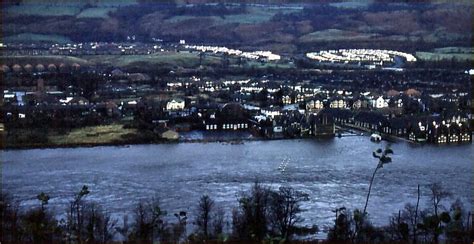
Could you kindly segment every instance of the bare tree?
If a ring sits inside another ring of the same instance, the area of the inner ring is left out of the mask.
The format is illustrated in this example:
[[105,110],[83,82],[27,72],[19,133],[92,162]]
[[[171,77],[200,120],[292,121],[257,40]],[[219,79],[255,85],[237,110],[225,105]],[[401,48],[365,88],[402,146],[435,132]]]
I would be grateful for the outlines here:
[[295,231],[297,224],[302,222],[303,218],[299,215],[302,211],[300,206],[301,202],[309,200],[308,195],[301,192],[297,191],[290,187],[280,187],[278,192],[271,192],[270,209],[270,214],[269,219],[271,226],[275,233],[280,236],[285,240],[290,240]]
[[67,218],[65,227],[66,233],[66,238],[69,243],[75,242],[79,243],[83,243],[83,240],[85,236],[84,219],[84,212],[85,204],[84,199],[90,192],[87,186],[85,184],[80,191],[75,195],[74,200],[70,202],[68,211],[67,212]]
[[393,150],[391,149],[387,146],[384,150],[380,149],[377,149],[377,150],[373,152],[373,157],[380,159],[374,171],[369,184],[369,187],[366,199],[366,202],[363,210],[363,214],[365,215],[372,187],[375,176],[375,175],[379,169],[383,168],[384,165],[391,162],[392,160],[390,156],[388,155],[393,154]]
[[21,225],[22,225],[25,236],[23,242],[28,242],[41,244],[44,243],[54,243],[59,241],[61,237],[61,230],[56,220],[53,215],[46,210],[46,206],[49,200],[49,196],[44,193],[40,193],[37,197],[41,204],[41,208],[34,208],[26,212],[22,217]]
[[223,209],[222,208],[218,208],[215,212],[214,210],[213,219],[213,237],[219,240],[223,238],[222,235],[224,232],[224,225],[226,224],[225,217],[225,213]]
[[413,243],[417,243],[417,239],[418,239],[417,235],[418,229],[417,230],[418,222],[418,214],[419,210],[420,194],[420,186],[418,183],[417,190],[417,201],[415,211],[414,221],[412,222],[413,236]]
[[5,243],[21,243],[21,234],[20,227],[21,225],[20,221],[19,204],[13,201],[10,195],[3,192],[0,195],[0,221],[1,227],[0,238],[0,242]]
[[90,243],[99,243],[101,244],[110,243],[112,240],[116,231],[115,226],[116,228],[117,220],[112,219],[110,214],[102,210],[102,209],[99,205],[92,203],[88,203],[85,208],[85,223],[87,242]]
[[214,203],[214,201],[207,195],[203,195],[205,196],[202,196],[199,202],[198,211],[198,216],[196,220],[196,226],[197,224],[199,234],[201,234],[203,240],[209,240],[212,220],[211,212],[213,211]]
[[129,234],[128,232],[128,239],[133,242],[144,243],[153,243],[154,241],[159,239],[163,242],[164,237],[169,238],[165,234],[166,224],[163,219],[167,212],[162,211],[159,205],[159,201],[156,199],[154,199],[150,202],[140,201],[135,209],[134,220]]
[[[431,224],[433,236],[433,240],[434,244],[439,242],[439,238],[442,220],[441,216],[439,212],[441,207],[441,201],[451,196],[451,193],[443,189],[442,185],[438,182],[431,184],[428,186],[431,194],[431,198],[430,198],[432,205],[434,213],[431,217]],[[445,216],[445,212],[441,214]]]
[[268,233],[268,221],[269,199],[269,189],[256,182],[252,188],[250,194],[244,194],[239,200],[239,208],[234,209],[232,218],[233,220],[233,234],[234,238],[240,241],[262,241]]

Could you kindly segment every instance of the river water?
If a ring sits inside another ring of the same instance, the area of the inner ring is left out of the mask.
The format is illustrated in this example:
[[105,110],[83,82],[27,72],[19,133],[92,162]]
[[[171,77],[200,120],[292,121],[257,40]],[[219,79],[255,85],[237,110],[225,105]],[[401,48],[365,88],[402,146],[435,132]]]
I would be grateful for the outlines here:
[[[224,143],[188,143],[149,145],[110,146],[87,148],[72,148],[17,150],[2,151],[2,188],[14,196],[25,209],[37,205],[36,195],[42,191],[51,195],[50,208],[59,213],[64,212],[64,206],[84,184],[89,186],[91,193],[87,198],[97,202],[118,218],[130,213],[140,199],[159,198],[162,206],[171,216],[178,211],[187,211],[192,216],[200,196],[207,194],[213,198],[217,206],[224,208],[229,219],[232,208],[236,206],[239,193],[248,190],[256,180],[276,189],[280,186],[291,186],[310,195],[310,200],[303,203],[305,225],[317,224],[324,232],[333,224],[334,215],[330,210],[343,206],[350,208],[363,208],[370,178],[377,162],[372,156],[372,150],[385,146],[385,142],[377,144],[369,141],[367,137],[353,136],[322,140],[312,139],[296,140],[250,141],[235,145]],[[390,145],[394,151],[393,162],[387,165],[376,174],[368,209],[372,223],[377,225],[388,224],[389,218],[407,203],[415,203],[417,184],[422,186],[422,204],[426,205],[428,201],[427,183],[439,182],[454,195],[446,203],[446,207],[457,198],[461,199],[467,209],[472,209],[473,145],[440,146],[426,145],[415,145],[403,142]],[[285,172],[281,172],[278,167],[285,158],[290,159]]]

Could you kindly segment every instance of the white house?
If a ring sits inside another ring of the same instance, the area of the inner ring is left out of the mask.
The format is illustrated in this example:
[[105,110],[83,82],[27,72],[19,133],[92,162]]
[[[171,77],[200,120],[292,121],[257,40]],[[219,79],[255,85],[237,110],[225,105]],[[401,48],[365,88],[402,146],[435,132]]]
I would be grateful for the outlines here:
[[287,95],[284,95],[282,98],[282,100],[283,104],[288,105],[286,104],[291,104],[292,102],[291,96]]
[[185,106],[185,101],[179,98],[173,98],[173,99],[167,102],[166,106],[166,110],[170,111],[183,110]]
[[306,103],[306,109],[309,110],[318,110],[323,109],[324,105],[322,100],[318,99],[314,100],[311,100]]
[[340,99],[334,99],[330,104],[330,108],[338,108],[343,109],[341,108],[346,108],[346,102],[342,98]]
[[281,115],[281,111],[278,109],[272,108],[268,108],[270,109],[263,109],[261,110],[262,114],[263,114],[267,117],[273,118],[277,116],[280,116]]
[[372,100],[373,106],[374,107],[379,109],[382,108],[388,107],[388,101],[381,96],[380,97],[376,98],[378,99]]

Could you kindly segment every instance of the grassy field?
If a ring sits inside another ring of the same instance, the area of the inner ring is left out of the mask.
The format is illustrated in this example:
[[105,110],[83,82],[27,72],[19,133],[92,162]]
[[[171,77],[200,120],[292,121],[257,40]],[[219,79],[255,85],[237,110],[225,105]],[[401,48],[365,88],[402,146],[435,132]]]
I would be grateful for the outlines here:
[[130,134],[134,134],[137,132],[136,129],[124,129],[122,125],[116,124],[107,125],[87,127],[75,129],[68,133],[63,135],[56,134],[50,135],[48,138],[51,144],[56,145],[67,145],[90,144],[107,144],[119,142],[124,141],[124,136]]
[[0,63],[9,65],[16,64],[24,65],[27,64],[51,64],[49,63],[58,64],[63,63],[69,65],[74,64],[72,63],[77,63],[81,65],[86,65],[90,64],[86,60],[75,57],[65,56],[54,56],[50,55],[52,56],[4,56],[0,57]]
[[[283,68],[281,69],[295,68],[295,65],[293,64],[285,63],[281,63],[267,62],[262,64],[261,62],[257,61],[248,61],[244,67],[253,67],[258,69],[261,68]],[[238,67],[237,64],[236,67]]]
[[81,11],[82,5],[74,3],[72,4],[57,5],[40,3],[29,3],[27,4],[20,4],[22,5],[8,7],[6,10],[7,13],[13,15],[25,15],[46,16],[72,16],[76,15]]
[[419,59],[429,61],[449,60],[453,59],[457,61],[474,61],[474,48],[470,47],[446,47],[442,48],[437,48],[435,49],[431,52],[416,52],[416,55]]
[[299,38],[301,42],[320,42],[343,41],[347,41],[351,40],[356,41],[361,41],[368,40],[374,36],[374,34],[370,34],[355,32],[336,29],[328,29],[326,30],[313,32],[303,36]]
[[[171,53],[162,53],[147,55],[125,55],[121,56],[111,55],[89,56],[83,56],[82,58],[86,60],[92,64],[99,63],[97,64],[109,65],[117,67],[123,67],[137,65],[160,65],[179,66],[187,68],[195,67],[199,65],[199,57],[197,53],[180,52],[178,53],[173,52]],[[220,59],[216,57],[206,56],[204,59],[204,64],[214,64],[220,62]]]
[[116,145],[142,143],[156,142],[156,136],[152,133],[140,133],[137,129],[125,128],[120,124],[113,124],[109,125],[90,126],[81,128],[73,129],[67,132],[53,129],[46,129],[41,128],[29,129],[18,129],[10,132],[8,136],[0,144],[2,147],[13,148],[32,148],[55,147],[95,146],[102,145]]
[[111,12],[115,11],[118,8],[110,7],[97,7],[93,8],[88,8],[84,10],[75,17],[80,18],[106,18],[110,17],[107,15]]
[[[125,68],[136,67],[142,67],[146,68],[160,66],[164,66],[172,68],[177,68],[181,67],[186,68],[197,68],[199,65],[199,53],[194,53],[186,52],[165,52],[156,54],[144,55],[94,55],[77,57],[65,56],[8,56],[0,57],[0,64],[5,64],[9,65],[18,64],[22,65],[29,64],[48,64],[52,63],[57,65],[61,63],[69,65],[77,63],[83,66],[92,66],[97,64],[109,66]],[[203,65],[215,66],[221,65],[223,60],[219,55],[215,55],[207,54],[203,59]],[[262,67],[261,63],[254,61],[249,61],[248,65],[253,65],[258,67]],[[237,60],[230,56],[230,61],[235,63]],[[268,64],[271,66],[275,66],[276,64]],[[281,67],[286,66],[278,64]]]
[[46,42],[63,43],[72,43],[72,41],[67,37],[60,35],[47,35],[39,34],[27,33],[23,33],[17,35],[4,37],[3,40],[5,42],[35,42],[42,41]]
[[92,4],[88,4],[88,1],[72,0],[24,0],[18,5],[10,6],[4,10],[7,14],[14,15],[24,15],[47,16],[76,16],[79,18],[106,18],[108,13],[115,10],[118,7],[127,6],[137,4],[137,0],[95,0]]
[[472,47],[446,47],[442,48],[438,48],[434,49],[434,52],[437,53],[455,53],[460,54],[464,53],[469,54],[474,54],[474,48]]
[[[241,14],[226,15],[222,17],[220,16],[208,16],[212,18],[216,23],[221,24],[237,23],[242,24],[255,24],[262,23],[270,21],[275,14],[280,13],[289,13],[301,11],[300,10],[288,8],[275,8],[253,7],[249,7],[247,13]],[[174,16],[166,20],[167,21],[172,23],[176,23],[182,21],[196,18],[196,16],[190,15],[182,15],[178,16]]]

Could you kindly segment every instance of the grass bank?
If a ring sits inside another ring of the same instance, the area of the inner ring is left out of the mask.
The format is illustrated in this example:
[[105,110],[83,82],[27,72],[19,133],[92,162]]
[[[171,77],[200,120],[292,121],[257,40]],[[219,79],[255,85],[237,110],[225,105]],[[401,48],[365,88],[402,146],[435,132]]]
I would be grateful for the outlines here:
[[159,138],[151,132],[148,133],[139,131],[133,128],[125,128],[120,124],[113,124],[109,125],[90,126],[79,128],[68,131],[53,129],[46,130],[41,128],[29,129],[20,129],[4,133],[5,143],[1,146],[7,149],[36,148],[78,147],[86,147],[106,145],[144,144],[147,143],[162,143],[167,141]]

